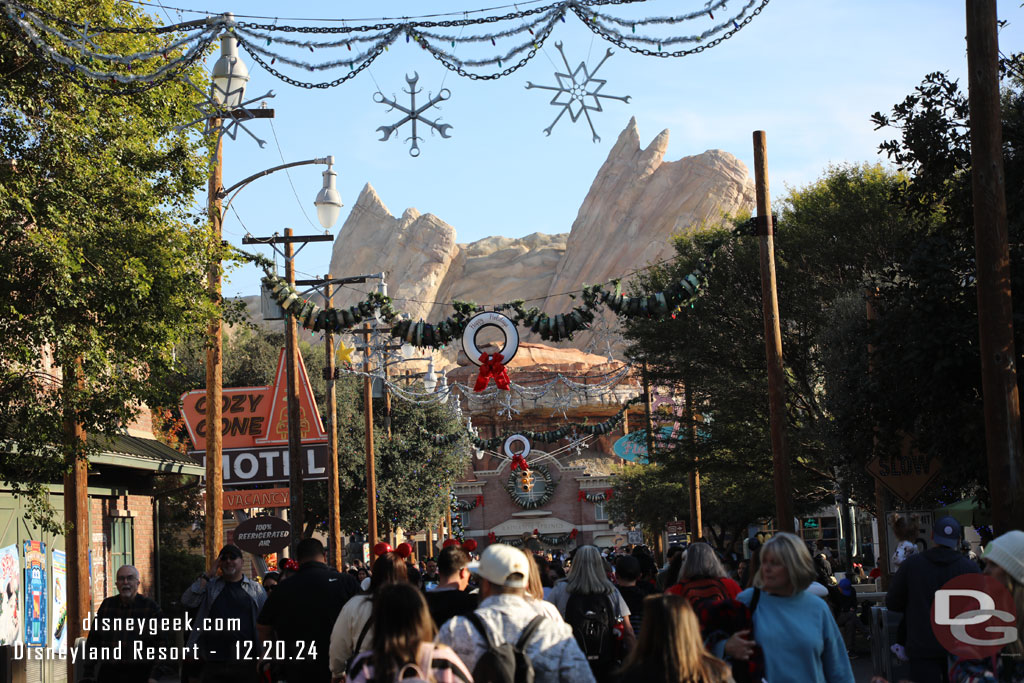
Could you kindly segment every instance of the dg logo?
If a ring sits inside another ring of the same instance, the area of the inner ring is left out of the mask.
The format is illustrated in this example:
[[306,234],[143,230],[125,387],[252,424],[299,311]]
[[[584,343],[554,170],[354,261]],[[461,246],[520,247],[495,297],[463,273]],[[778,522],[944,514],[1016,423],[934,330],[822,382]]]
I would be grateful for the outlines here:
[[1004,646],[1017,640],[1016,611],[1013,597],[1007,588],[993,577],[982,574],[965,574],[953,578],[935,593],[931,614],[932,630],[942,647],[958,657],[970,659],[982,659],[998,653]]

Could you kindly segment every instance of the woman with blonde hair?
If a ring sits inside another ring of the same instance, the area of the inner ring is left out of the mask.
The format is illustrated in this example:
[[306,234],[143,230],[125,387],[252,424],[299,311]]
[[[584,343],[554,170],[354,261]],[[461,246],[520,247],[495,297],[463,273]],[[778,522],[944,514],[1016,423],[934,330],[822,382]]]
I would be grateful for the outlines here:
[[985,564],[983,573],[1004,585],[1012,597],[1016,613],[1016,625],[1017,639],[1004,647],[1002,651],[985,659],[958,660],[950,674],[950,679],[953,683],[998,682],[1009,682],[1024,681],[1024,531],[1012,530],[992,540],[985,548],[982,558]]
[[564,619],[572,628],[578,644],[586,657],[598,683],[608,681],[624,655],[635,643],[635,635],[629,621],[630,610],[615,586],[607,577],[604,560],[596,546],[586,545],[575,549],[568,577],[556,584],[549,597]]
[[644,600],[644,627],[635,648],[631,651],[618,674],[618,680],[622,682],[643,681],[647,683],[729,683],[733,681],[730,667],[724,662],[708,653],[704,647],[697,618],[688,600],[679,596],[664,594],[648,595]]
[[472,683],[472,676],[456,653],[447,646],[433,643],[437,631],[422,593],[412,583],[389,583],[378,590],[373,602],[373,619],[375,624],[371,651],[359,654],[353,662],[348,675],[348,683],[366,683],[370,681],[397,681],[409,674],[438,683]]
[[842,636],[827,604],[806,590],[815,579],[816,569],[807,547],[798,536],[782,532],[766,541],[761,549],[761,566],[754,580],[754,587],[740,593],[736,599],[749,607],[753,618],[753,629],[740,631],[715,645],[713,652],[740,661],[748,661],[758,644],[764,652],[765,679],[772,682],[790,680],[811,683],[855,683]]
[[533,553],[528,551],[523,551],[529,567],[529,573],[525,596],[528,602],[541,614],[558,622],[563,621],[562,616],[553,604],[545,600],[543,587],[538,564]]

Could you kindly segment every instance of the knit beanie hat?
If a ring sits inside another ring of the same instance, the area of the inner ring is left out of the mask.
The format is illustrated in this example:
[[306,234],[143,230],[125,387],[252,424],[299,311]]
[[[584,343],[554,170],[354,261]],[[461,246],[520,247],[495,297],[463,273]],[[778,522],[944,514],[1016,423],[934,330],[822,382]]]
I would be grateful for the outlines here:
[[1014,579],[1017,583],[1024,584],[1024,531],[1018,530],[1012,530],[991,541],[986,548],[983,557],[986,561],[995,563]]

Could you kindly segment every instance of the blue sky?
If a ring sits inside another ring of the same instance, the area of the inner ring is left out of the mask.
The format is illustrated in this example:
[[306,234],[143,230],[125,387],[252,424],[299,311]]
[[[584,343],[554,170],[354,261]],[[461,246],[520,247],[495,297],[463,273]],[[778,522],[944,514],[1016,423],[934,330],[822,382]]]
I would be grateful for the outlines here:
[[[752,169],[751,131],[766,130],[772,197],[814,181],[832,163],[878,161],[877,144],[893,132],[873,131],[869,116],[902,100],[931,71],[946,71],[966,88],[964,0],[772,0],[760,16],[729,40],[702,53],[677,59],[644,58],[610,45],[569,16],[530,63],[512,75],[493,82],[472,81],[450,72],[414,43],[400,41],[355,79],[328,90],[296,88],[278,80],[242,53],[251,73],[247,98],[274,90],[275,121],[254,121],[250,128],[268,143],[263,149],[242,132],[236,140],[224,139],[224,185],[284,162],[334,154],[344,209],[332,233],[337,234],[364,185],[370,182],[395,216],[410,206],[436,215],[455,227],[460,243],[495,235],[518,237],[534,232],[568,232],[593,178],[630,117],[636,117],[643,146],[665,128],[671,130],[668,161],[716,148],[732,153]],[[243,14],[279,18],[279,25],[337,25],[326,21],[300,22],[296,18],[354,20],[456,12],[506,4],[502,1],[446,0],[290,3],[250,0],[231,7],[202,0],[171,0],[146,4],[167,23],[198,17],[171,7],[218,13],[232,10],[240,20],[273,23],[273,19],[244,19]],[[291,226],[299,235],[320,231],[312,203],[320,184],[321,167],[309,166],[259,179],[238,195],[224,225],[225,238],[240,245],[243,234],[267,235]],[[610,46],[615,53],[597,74],[608,81],[601,92],[632,97],[628,104],[604,99],[604,111],[592,117],[601,141],[595,144],[583,118],[573,125],[565,115],[548,138],[543,132],[558,112],[548,91],[524,89],[526,82],[553,85],[555,69],[564,70],[554,41],[561,41],[572,68],[585,59],[592,68]],[[417,72],[424,91],[451,90],[451,97],[437,113],[452,127],[450,140],[424,133],[419,158],[408,155],[407,127],[381,143],[376,128],[395,122],[399,114],[372,100],[376,91],[404,102],[405,75]],[[652,0],[602,11],[630,17],[676,15],[702,8],[705,2]],[[1000,18],[1010,21],[999,38],[1003,52],[1021,49],[1024,11],[1017,3],[1002,2]],[[297,257],[297,271],[320,276],[329,268],[330,243],[313,243]],[[257,294],[260,272],[249,265],[228,273],[225,295]],[[287,75],[304,80],[333,80],[345,70],[311,74],[291,68]],[[328,60],[342,55],[326,53],[294,57]],[[745,3],[735,0],[727,7],[730,15]],[[538,3],[519,3],[520,10]]]

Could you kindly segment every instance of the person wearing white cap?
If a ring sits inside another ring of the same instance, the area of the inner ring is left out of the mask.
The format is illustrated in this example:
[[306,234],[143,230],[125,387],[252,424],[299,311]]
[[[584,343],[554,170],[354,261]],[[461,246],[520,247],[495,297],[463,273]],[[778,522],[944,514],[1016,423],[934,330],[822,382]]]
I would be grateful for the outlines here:
[[[534,669],[536,683],[593,683],[594,679],[589,666],[573,635],[572,628],[563,622],[544,617],[544,613],[525,597],[529,573],[528,560],[522,551],[507,545],[491,544],[483,553],[479,561],[469,563],[468,568],[481,579],[481,604],[471,616],[456,616],[447,621],[438,632],[437,641],[452,648],[471,671],[488,649],[487,637],[496,645],[504,643],[515,645],[529,626],[535,627],[523,648]],[[488,631],[486,637],[481,629]]]
[[951,681],[967,683],[977,681],[1024,681],[1024,531],[1012,530],[994,539],[986,546],[983,558],[985,565],[984,573],[1003,583],[1013,597],[1017,620],[1017,640],[1005,646],[998,656],[981,660],[959,660],[951,672]]
[[937,546],[910,556],[902,563],[893,579],[886,597],[886,607],[891,611],[903,613],[906,626],[906,654],[909,659],[910,679],[919,683],[945,683],[948,679],[947,651],[937,639],[932,629],[931,611],[936,591],[953,578],[962,574],[979,573],[978,566],[958,551],[962,536],[960,524],[951,517],[942,517],[933,524],[932,539]]

